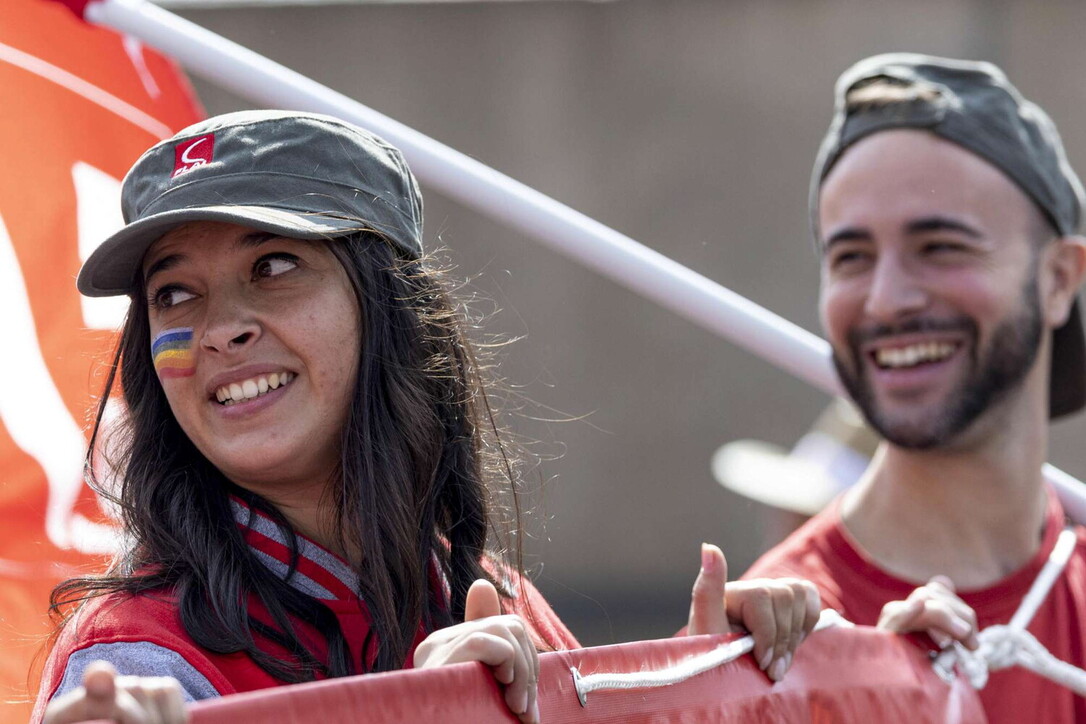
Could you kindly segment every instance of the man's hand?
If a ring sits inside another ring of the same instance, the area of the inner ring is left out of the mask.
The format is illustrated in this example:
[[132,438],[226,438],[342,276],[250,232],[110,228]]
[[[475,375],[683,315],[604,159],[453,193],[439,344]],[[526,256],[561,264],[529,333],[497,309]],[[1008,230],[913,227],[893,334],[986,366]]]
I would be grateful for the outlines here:
[[817,623],[820,610],[820,596],[811,582],[798,579],[763,579],[733,582],[726,585],[727,565],[723,553],[716,545],[702,544],[702,566],[693,588],[687,635],[726,633],[733,630],[732,622],[749,631],[755,640],[754,655],[760,668],[776,681],[782,678],[791,665],[795,650]]
[[523,619],[515,615],[502,615],[497,591],[491,583],[481,579],[474,582],[468,592],[465,607],[465,622],[433,632],[417,648],[414,655],[415,668],[427,668],[470,661],[479,661],[491,667],[497,680],[505,686],[505,700],[511,711],[525,724],[538,724],[540,718],[537,699],[537,686],[539,670],[538,654]]
[[64,724],[103,719],[125,724],[184,724],[188,719],[179,683],[171,677],[150,677],[118,676],[110,663],[98,661],[89,665],[84,674],[83,686],[51,701],[44,715],[43,724]]
[[882,609],[877,627],[899,633],[926,632],[939,648],[946,648],[953,641],[958,641],[971,650],[976,650],[979,645],[976,615],[972,608],[956,595],[952,581],[944,576],[935,576],[926,585],[916,589],[903,601],[888,602]]

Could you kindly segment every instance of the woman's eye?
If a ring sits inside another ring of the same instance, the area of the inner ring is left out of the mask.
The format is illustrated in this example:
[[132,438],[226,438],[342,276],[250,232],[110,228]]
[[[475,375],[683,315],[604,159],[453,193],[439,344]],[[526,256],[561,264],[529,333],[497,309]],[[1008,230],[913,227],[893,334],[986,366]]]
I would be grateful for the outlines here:
[[149,298],[150,306],[157,309],[164,309],[169,308],[195,297],[195,295],[177,286],[165,286],[154,292]]
[[253,278],[268,278],[275,277],[292,270],[298,266],[298,258],[289,254],[277,254],[263,257],[254,264]]

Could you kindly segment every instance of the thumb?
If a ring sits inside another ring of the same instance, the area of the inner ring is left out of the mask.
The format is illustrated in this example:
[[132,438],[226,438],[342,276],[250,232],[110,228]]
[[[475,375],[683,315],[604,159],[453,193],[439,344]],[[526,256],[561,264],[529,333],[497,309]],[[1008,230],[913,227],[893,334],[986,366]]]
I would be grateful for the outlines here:
[[693,586],[688,624],[688,635],[713,634],[726,633],[731,630],[727,618],[725,602],[725,583],[727,579],[727,564],[723,552],[715,545],[703,543],[701,550],[701,568]]
[[948,577],[942,574],[933,576],[929,579],[928,584],[934,584],[939,585],[946,589],[951,593],[956,593],[956,588],[954,582]]
[[113,719],[115,712],[115,700],[116,692],[115,671],[111,665],[102,661],[96,661],[89,664],[84,674],[82,692],[75,690],[50,702],[43,719],[44,724],[71,724],[78,722],[102,719]]
[[470,587],[465,600],[465,622],[493,616],[497,616],[502,614],[499,596],[497,591],[493,584],[484,579],[477,579]]
[[116,673],[112,665],[104,661],[95,661],[88,666],[84,674],[84,687],[86,694],[86,706],[85,715],[89,718],[104,718],[113,716],[116,705]]

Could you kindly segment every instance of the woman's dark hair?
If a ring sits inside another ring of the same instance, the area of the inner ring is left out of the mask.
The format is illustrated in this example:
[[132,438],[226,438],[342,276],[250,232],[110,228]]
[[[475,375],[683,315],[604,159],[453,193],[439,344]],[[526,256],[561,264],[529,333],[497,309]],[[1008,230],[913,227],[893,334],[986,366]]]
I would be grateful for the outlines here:
[[[520,525],[514,473],[487,397],[484,370],[465,334],[466,321],[452,301],[444,277],[426,262],[403,258],[389,242],[370,232],[325,242],[347,272],[361,311],[362,339],[358,377],[343,436],[339,476],[325,503],[335,509],[345,550],[362,550],[358,588],[373,621],[360,661],[354,661],[334,613],[320,602],[293,588],[253,556],[232,516],[231,494],[276,522],[290,541],[296,540],[288,522],[266,499],[233,485],[194,446],[174,419],[152,363],[145,293],[134,294],[99,405],[86,464],[88,483],[117,505],[125,537],[123,549],[105,575],[66,580],[53,591],[51,611],[59,617],[74,604],[112,592],[148,592],[160,589],[176,595],[182,624],[196,643],[216,653],[245,652],[266,672],[285,682],[402,668],[421,625],[428,631],[462,620],[467,589],[476,578],[490,578],[505,596],[510,595],[499,573],[505,564],[520,574],[519,536],[512,552],[488,534],[509,529],[497,524],[496,509],[512,511],[505,524]],[[328,643],[328,660],[318,660],[302,643],[291,622],[301,619],[313,625]],[[120,431],[104,431],[102,422],[118,369],[125,411]],[[504,478],[512,505],[494,506],[488,483]],[[261,638],[287,649],[294,657],[286,662],[261,650]],[[100,472],[96,458],[103,455],[117,472],[115,482]],[[497,541],[507,563],[483,566]],[[257,600],[271,618],[257,621],[248,603]]]

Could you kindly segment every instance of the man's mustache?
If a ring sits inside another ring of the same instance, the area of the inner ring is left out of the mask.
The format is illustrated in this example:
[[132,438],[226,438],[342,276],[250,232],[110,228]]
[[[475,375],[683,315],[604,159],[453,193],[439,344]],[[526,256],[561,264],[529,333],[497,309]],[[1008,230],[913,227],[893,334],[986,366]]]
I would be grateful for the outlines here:
[[939,332],[962,332],[973,336],[976,331],[976,324],[970,319],[966,317],[958,317],[950,319],[915,318],[891,325],[883,324],[871,325],[854,329],[849,332],[848,339],[849,343],[853,348],[885,338],[908,334]]

